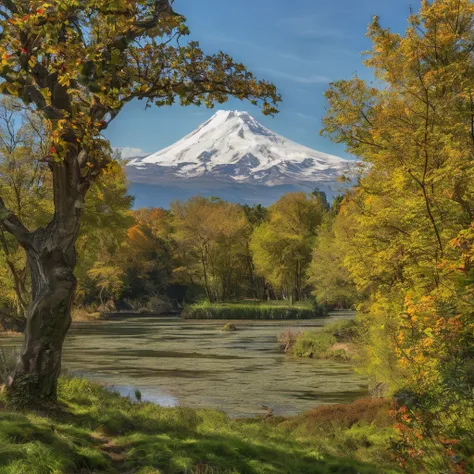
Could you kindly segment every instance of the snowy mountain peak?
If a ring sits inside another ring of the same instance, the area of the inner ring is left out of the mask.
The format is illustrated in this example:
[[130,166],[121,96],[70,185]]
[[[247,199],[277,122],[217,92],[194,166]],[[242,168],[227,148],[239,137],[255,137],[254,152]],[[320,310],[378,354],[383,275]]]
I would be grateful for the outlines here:
[[236,110],[234,111],[218,110],[206,123],[213,122],[217,123],[218,122],[222,123],[228,120],[239,120],[243,122],[248,122],[253,121],[257,123],[255,119],[246,111],[240,111]]
[[198,131],[203,135],[213,134],[217,129],[220,129],[222,134],[224,129],[230,133],[236,134],[242,141],[246,139],[245,133],[252,135],[258,135],[270,138],[273,142],[278,142],[277,135],[272,132],[263,126],[246,111],[218,111],[206,122],[199,127],[191,136]]
[[128,173],[131,181],[153,184],[167,184],[178,181],[200,179],[231,183],[242,183],[270,186],[305,183],[314,187],[319,183],[335,183],[337,176],[349,170],[350,162],[341,158],[316,151],[291,141],[273,132],[261,124],[246,111],[227,111],[221,110],[188,135],[169,147],[146,157],[137,157],[128,163]]

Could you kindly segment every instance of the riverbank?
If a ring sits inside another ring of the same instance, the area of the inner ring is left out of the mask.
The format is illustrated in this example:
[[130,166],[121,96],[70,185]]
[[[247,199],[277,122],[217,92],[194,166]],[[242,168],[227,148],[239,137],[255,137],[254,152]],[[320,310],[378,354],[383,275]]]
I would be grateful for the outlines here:
[[21,332],[6,330],[0,330],[0,338],[19,337],[23,336],[23,333]]
[[184,319],[213,320],[287,320],[310,319],[327,316],[327,314],[323,309],[316,306],[309,302],[298,302],[291,304],[287,301],[271,301],[267,302],[255,301],[220,303],[210,303],[206,301],[186,306],[181,315]]
[[72,323],[107,321],[129,318],[150,317],[160,317],[164,318],[175,317],[179,317],[180,313],[178,311],[162,313],[163,312],[154,312],[150,310],[136,311],[119,311],[97,312],[88,312],[84,310],[72,312]]
[[[72,326],[64,346],[63,367],[71,374],[83,376],[90,380],[114,386],[125,396],[138,386],[145,400],[168,406],[182,405],[197,408],[219,408],[234,418],[260,416],[264,411],[260,405],[269,405],[278,416],[294,416],[321,404],[348,403],[367,396],[369,392],[367,380],[359,374],[355,373],[350,365],[340,361],[301,359],[293,358],[280,351],[277,340],[278,336],[289,324],[296,330],[316,330],[331,320],[353,317],[352,313],[337,313],[328,318],[290,322],[284,321],[234,321],[237,331],[226,332],[222,330],[225,320],[183,320],[177,317],[132,316],[104,321],[76,322]],[[23,337],[6,337],[0,343],[5,352],[22,349]]]
[[286,353],[291,354],[299,358],[324,359],[331,359],[346,362],[354,360],[361,353],[361,347],[360,342],[363,330],[362,326],[356,319],[343,320],[330,322],[317,331],[311,330],[294,330],[288,328],[280,334],[279,338],[280,346]]
[[43,413],[9,412],[6,408],[4,395],[0,395],[0,472],[7,474],[53,472],[57,474],[87,472],[154,474],[181,473],[309,473],[360,473],[397,472],[387,451],[392,421],[388,415],[389,402],[380,400],[362,400],[351,405],[326,406],[292,418],[229,419],[223,413],[214,410],[178,408],[165,408],[149,403],[133,402],[96,384],[80,379],[61,378],[59,389],[60,403],[58,410]]

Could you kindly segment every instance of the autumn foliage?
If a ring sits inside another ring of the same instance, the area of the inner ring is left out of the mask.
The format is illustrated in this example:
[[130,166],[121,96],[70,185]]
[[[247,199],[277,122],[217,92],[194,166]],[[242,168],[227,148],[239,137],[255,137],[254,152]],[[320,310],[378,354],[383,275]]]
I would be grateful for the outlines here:
[[474,22],[474,5],[468,0],[438,0],[430,3],[423,2],[420,12],[410,17],[408,30],[402,35],[383,28],[376,17],[368,30],[373,46],[364,64],[373,69],[381,87],[370,86],[358,78],[334,83],[327,94],[330,107],[325,118],[325,132],[338,142],[345,143],[349,151],[363,160],[363,172],[353,191],[345,198],[338,220],[336,235],[344,244],[344,262],[359,290],[365,297],[360,309],[368,327],[366,372],[375,379],[389,384],[399,405],[396,414],[400,436],[396,449],[401,465],[411,472],[469,472],[473,467],[474,320],[472,290],[472,224],[474,208],[474,131],[472,37]]

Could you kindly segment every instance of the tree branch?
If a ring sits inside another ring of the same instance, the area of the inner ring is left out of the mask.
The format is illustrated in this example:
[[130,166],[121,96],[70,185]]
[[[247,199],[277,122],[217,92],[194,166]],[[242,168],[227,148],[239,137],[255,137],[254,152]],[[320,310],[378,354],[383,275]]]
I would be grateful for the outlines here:
[[171,5],[173,2],[169,0],[155,0],[154,5],[154,10],[152,16],[148,19],[143,20],[135,22],[134,26],[141,28],[148,29],[154,28],[159,24],[160,16],[165,13],[171,15],[175,14],[173,10]]
[[0,224],[4,226],[5,230],[12,234],[23,247],[29,247],[31,244],[31,240],[30,238],[31,234],[16,215],[11,211],[7,209],[1,196],[0,199]]
[[18,11],[14,1],[10,0],[2,0],[1,3],[9,10],[13,13],[18,13]]

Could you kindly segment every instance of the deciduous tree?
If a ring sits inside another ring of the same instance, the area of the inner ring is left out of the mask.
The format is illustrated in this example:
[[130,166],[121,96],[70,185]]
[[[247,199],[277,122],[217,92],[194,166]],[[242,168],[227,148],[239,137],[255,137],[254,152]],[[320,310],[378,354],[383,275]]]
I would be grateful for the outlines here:
[[325,131],[368,165],[344,211],[352,226],[345,263],[360,290],[367,293],[368,297],[362,309],[370,328],[369,372],[390,382],[399,402],[398,425],[401,437],[398,449],[401,464],[409,470],[432,472],[469,472],[472,467],[474,388],[471,240],[474,205],[474,99],[473,39],[474,23],[474,4],[468,0],[437,0],[422,2],[420,13],[411,15],[406,33],[398,34],[382,27],[376,17],[368,31],[373,44],[365,64],[373,69],[382,87],[374,87],[357,78],[332,84],[327,96],[330,106],[325,119]]
[[248,240],[249,227],[243,211],[239,205],[225,202],[218,199],[195,197],[185,203],[175,202],[171,207],[175,231],[172,236],[177,245],[178,258],[181,262],[181,266],[175,269],[175,276],[189,283],[202,285],[205,290],[207,298],[211,301],[227,300],[238,295],[238,289],[242,287],[242,276],[247,272],[247,249],[246,244]]
[[[350,308],[357,302],[357,290],[344,263],[345,252],[343,240],[337,237],[335,226],[334,219],[328,217],[318,231],[318,234],[312,254],[312,258],[308,270],[308,283],[313,289],[312,293],[315,297],[318,303],[326,305],[330,307],[342,309]],[[342,218],[337,224],[341,225]]]
[[306,283],[306,272],[311,259],[311,254],[318,228],[321,224],[326,210],[325,204],[318,196],[301,193],[290,193],[284,195],[273,205],[269,209],[269,219],[258,227],[254,232],[251,243],[251,249],[257,272],[262,276],[281,294],[288,298],[302,299]]
[[127,103],[135,99],[145,100],[147,105],[170,105],[177,100],[183,105],[223,103],[229,95],[261,104],[265,113],[273,113],[279,98],[273,85],[256,79],[245,67],[222,52],[212,56],[205,55],[196,42],[181,44],[177,40],[188,33],[184,18],[174,11],[170,0],[118,0],[111,2],[98,2],[94,0],[62,0],[40,1],[6,0],[0,2],[0,91],[22,100],[44,119],[51,134],[51,145],[43,160],[48,166],[53,184],[54,217],[48,224],[33,230],[0,199],[0,220],[5,230],[14,236],[26,252],[32,280],[32,303],[29,308],[24,345],[16,371],[9,384],[9,392],[13,401],[17,398],[33,403],[55,399],[63,343],[70,324],[70,309],[75,289],[76,242],[84,209],[87,191],[111,161],[110,147],[101,134]]
[[[24,110],[18,100],[2,97],[0,104],[0,192],[8,206],[28,227],[35,229],[47,222],[52,212],[51,198],[52,194],[51,182],[47,168],[42,159],[48,148],[48,138],[41,119],[30,112]],[[28,276],[24,251],[16,240],[6,230],[4,226],[0,226],[0,258],[3,264],[0,271],[2,276],[2,303],[12,318],[23,319],[30,301]],[[22,320],[18,326],[24,325]]]

